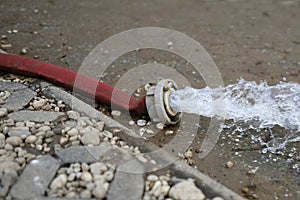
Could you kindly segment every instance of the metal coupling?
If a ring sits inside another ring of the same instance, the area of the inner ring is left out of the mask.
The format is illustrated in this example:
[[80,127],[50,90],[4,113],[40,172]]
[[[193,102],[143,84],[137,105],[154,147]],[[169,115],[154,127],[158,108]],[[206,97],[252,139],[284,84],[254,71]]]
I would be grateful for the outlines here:
[[157,85],[150,87],[151,88],[147,91],[146,98],[146,106],[148,113],[150,117],[153,122],[160,122],[164,124],[177,124],[181,119],[182,113],[180,112],[174,112],[171,108],[169,102],[169,97],[172,92],[178,89],[178,87],[176,83],[172,80],[168,79],[165,79],[158,82]]

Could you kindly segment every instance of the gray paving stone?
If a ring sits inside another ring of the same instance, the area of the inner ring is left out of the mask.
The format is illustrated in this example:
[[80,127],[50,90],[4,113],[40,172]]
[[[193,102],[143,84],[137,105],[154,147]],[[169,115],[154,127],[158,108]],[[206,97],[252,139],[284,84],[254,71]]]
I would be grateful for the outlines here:
[[24,89],[28,87],[20,83],[10,82],[5,82],[1,81],[0,84],[0,91],[14,91]]
[[8,115],[9,118],[14,120],[17,121],[28,121],[37,122],[41,122],[50,121],[48,122],[54,121],[61,117],[65,115],[63,112],[58,112],[40,111],[33,111],[24,110],[16,112],[15,112]]
[[79,146],[71,147],[66,149],[60,150],[57,154],[58,159],[63,163],[77,163],[75,162],[93,163],[99,161],[104,162],[108,162],[111,164],[117,165],[121,163],[127,162],[128,160],[132,159],[132,156],[126,151],[118,147],[114,147],[109,145],[103,145],[103,144],[99,146]]
[[29,165],[27,165],[27,166],[19,178],[16,183],[12,188],[10,192],[10,194],[13,198],[20,199],[34,199],[38,197],[43,195],[49,184],[55,175],[60,165],[58,161],[52,157],[48,155],[44,156],[43,156],[38,159],[31,161]]
[[133,199],[137,200],[142,199],[143,194],[144,190],[144,173],[132,173],[132,171],[136,171],[134,169],[137,171],[143,171],[141,164],[136,160],[130,160],[130,161],[119,166],[118,166],[113,180],[110,185],[107,196],[107,200],[122,200]]
[[2,107],[6,108],[9,110],[19,110],[23,108],[36,96],[36,92],[35,92],[28,88],[25,89],[16,91],[12,93],[6,100],[6,102]]
[[8,168],[3,171],[0,171],[0,197],[5,197],[7,194],[11,185],[17,180],[18,175],[16,171],[12,169]]

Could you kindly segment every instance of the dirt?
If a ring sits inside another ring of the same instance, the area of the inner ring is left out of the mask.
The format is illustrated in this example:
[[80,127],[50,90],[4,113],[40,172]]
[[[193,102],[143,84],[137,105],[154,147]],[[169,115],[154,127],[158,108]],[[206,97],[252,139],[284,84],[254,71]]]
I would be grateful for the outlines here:
[[[115,34],[133,28],[151,26],[173,29],[186,34],[199,42],[213,58],[219,69],[225,85],[236,82],[238,78],[242,77],[247,80],[265,80],[270,84],[276,84],[283,80],[299,83],[300,67],[300,2],[296,0],[277,0],[254,1],[238,0],[186,1],[175,0],[157,1],[105,1],[53,0],[44,1],[32,0],[16,0],[12,1],[0,0],[0,32],[2,49],[10,53],[21,54],[21,49],[26,48],[27,52],[25,56],[41,60],[74,70],[78,69],[86,56],[98,43]],[[228,142],[229,138],[221,139],[211,153],[203,159],[197,158],[197,147],[201,138],[201,132],[198,139],[193,142],[193,148],[195,164],[199,170],[210,176],[236,192],[250,199],[300,199],[299,183],[299,171],[292,170],[284,158],[273,162],[263,162],[269,155],[262,155],[260,147],[244,144],[241,157],[235,155],[236,150]],[[135,59],[129,59],[132,54],[128,54],[118,60],[127,59],[126,63],[115,61],[115,68],[108,70],[109,74],[102,80],[111,84],[115,82],[124,71],[131,69],[135,60],[135,65],[159,59],[163,63],[167,64],[179,59],[174,57],[150,50],[134,55]],[[201,88],[205,85],[201,77],[191,73],[190,64],[183,62],[177,62],[183,70],[183,74],[190,78],[192,86]],[[162,136],[156,138],[158,143],[165,143],[169,139]],[[246,172],[256,166],[260,167],[254,175]],[[233,162],[234,166],[230,169],[225,167],[227,161]],[[203,127],[207,126],[209,120],[203,120]],[[12,47],[4,46],[11,43]],[[126,118],[120,121],[126,122]],[[299,143],[295,146],[299,149]],[[12,32],[17,29],[17,33]]]

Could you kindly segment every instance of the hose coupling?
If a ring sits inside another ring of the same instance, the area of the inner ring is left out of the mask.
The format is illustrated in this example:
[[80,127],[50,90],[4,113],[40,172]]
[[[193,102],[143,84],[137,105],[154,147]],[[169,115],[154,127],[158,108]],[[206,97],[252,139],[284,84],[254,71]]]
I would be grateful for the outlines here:
[[181,119],[182,113],[180,112],[174,112],[171,108],[169,102],[169,97],[172,92],[178,89],[177,85],[173,80],[169,79],[164,79],[160,81],[156,84],[156,85],[149,88],[146,95],[146,106],[148,113],[150,117],[153,122],[160,122],[164,124],[177,124]]

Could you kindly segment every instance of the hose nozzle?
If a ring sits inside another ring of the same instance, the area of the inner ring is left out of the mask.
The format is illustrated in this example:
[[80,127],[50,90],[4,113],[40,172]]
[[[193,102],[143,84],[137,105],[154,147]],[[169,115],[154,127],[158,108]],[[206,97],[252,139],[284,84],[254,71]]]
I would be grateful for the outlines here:
[[167,79],[165,79],[158,82],[157,85],[150,87],[151,88],[147,91],[146,98],[146,105],[148,113],[150,117],[153,122],[160,122],[166,124],[176,124],[181,120],[181,116],[182,116],[181,112],[174,112],[171,108],[169,102],[169,97],[172,92],[178,89],[177,85],[173,80]]

